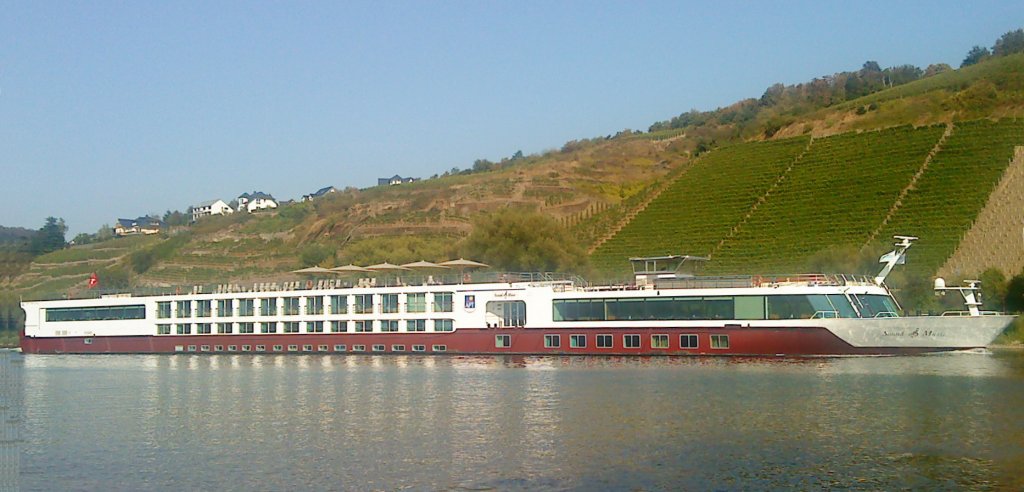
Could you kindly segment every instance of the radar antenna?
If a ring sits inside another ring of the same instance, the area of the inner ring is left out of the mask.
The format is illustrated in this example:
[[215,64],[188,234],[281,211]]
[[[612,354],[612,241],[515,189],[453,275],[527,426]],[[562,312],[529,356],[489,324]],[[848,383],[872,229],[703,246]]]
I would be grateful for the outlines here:
[[918,239],[917,237],[896,235],[893,239],[897,239],[894,250],[880,257],[879,262],[886,264],[874,279],[875,284],[881,286],[888,275],[895,266],[905,264],[906,259],[905,254],[912,244],[912,242]]

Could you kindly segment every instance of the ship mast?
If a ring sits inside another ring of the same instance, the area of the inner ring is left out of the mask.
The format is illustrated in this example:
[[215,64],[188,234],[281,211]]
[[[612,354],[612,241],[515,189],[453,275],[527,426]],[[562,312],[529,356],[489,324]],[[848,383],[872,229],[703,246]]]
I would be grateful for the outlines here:
[[917,237],[897,235],[893,238],[898,240],[895,244],[896,249],[880,257],[879,262],[886,264],[874,279],[875,284],[881,286],[888,275],[895,266],[905,264],[905,256],[906,252],[912,244],[912,241],[917,240]]

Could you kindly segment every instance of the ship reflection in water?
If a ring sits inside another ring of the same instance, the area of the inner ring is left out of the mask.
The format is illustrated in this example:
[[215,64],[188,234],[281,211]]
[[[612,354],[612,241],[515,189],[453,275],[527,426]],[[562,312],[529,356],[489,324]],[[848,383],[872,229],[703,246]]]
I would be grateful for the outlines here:
[[780,359],[653,357],[484,357],[215,355],[211,356],[24,356],[24,403],[21,490],[350,489],[592,490],[596,489],[967,488],[1021,489],[1024,466],[1024,352],[980,351],[926,356]]

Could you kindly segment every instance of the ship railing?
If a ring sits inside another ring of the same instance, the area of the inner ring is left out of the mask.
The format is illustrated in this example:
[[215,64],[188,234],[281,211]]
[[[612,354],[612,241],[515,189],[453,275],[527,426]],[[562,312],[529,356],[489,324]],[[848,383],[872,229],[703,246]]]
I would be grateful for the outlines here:
[[[946,317],[970,317],[973,315],[968,311],[945,311],[939,316]],[[1004,314],[998,311],[980,311],[980,316],[994,316]]]
[[840,317],[838,311],[816,311],[811,317],[811,319],[825,319],[838,318]]
[[896,318],[900,316],[896,313],[891,311],[882,311],[877,313],[872,317],[877,318]]
[[[837,274],[773,274],[768,275],[700,276],[688,276],[669,278],[657,278],[654,282],[654,288],[738,288],[761,287],[798,286],[847,286],[874,285],[869,277],[861,275]],[[613,288],[605,290],[617,290]]]

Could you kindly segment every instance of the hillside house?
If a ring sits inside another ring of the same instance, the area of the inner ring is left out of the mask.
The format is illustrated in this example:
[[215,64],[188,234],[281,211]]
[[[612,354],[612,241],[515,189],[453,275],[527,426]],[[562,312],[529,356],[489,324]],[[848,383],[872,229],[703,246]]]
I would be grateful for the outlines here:
[[338,191],[334,186],[328,186],[317,191],[311,194],[303,195],[302,202],[307,202],[312,200],[326,195],[330,193],[334,193]]
[[225,201],[218,199],[203,202],[197,205],[192,208],[192,221],[195,222],[201,217],[215,215],[225,215],[235,212]]
[[114,229],[114,234],[120,237],[134,235],[149,235],[159,233],[167,227],[165,223],[157,217],[148,217],[145,216],[134,219],[125,219],[121,218],[117,219]]
[[258,210],[278,208],[278,202],[271,195],[258,191],[251,193],[244,193],[237,198],[238,206],[237,210],[240,212],[244,211],[252,213]]
[[397,174],[389,178],[378,178],[378,186],[389,185],[398,185],[407,183],[411,183],[419,180],[418,178],[406,177],[404,178]]

